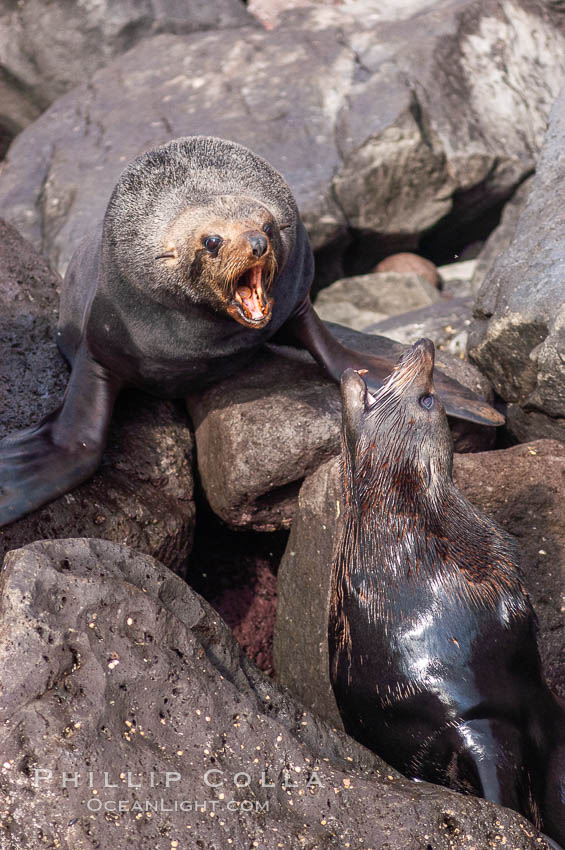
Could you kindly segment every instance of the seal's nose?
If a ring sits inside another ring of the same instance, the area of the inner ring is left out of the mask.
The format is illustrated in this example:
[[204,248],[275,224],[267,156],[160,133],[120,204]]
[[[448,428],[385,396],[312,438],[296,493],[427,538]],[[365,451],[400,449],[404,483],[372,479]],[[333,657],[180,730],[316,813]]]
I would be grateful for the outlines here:
[[433,342],[427,338],[419,338],[406,352],[407,360],[414,361],[420,361],[421,367],[430,373],[429,378],[432,381],[432,375],[435,359],[435,347]]
[[258,231],[252,231],[246,234],[248,240],[251,246],[252,252],[255,257],[260,257],[264,255],[268,248],[269,244],[266,235]]
[[421,338],[412,345],[414,350],[428,357],[433,359],[435,354],[435,348],[434,344],[431,339],[425,338]]

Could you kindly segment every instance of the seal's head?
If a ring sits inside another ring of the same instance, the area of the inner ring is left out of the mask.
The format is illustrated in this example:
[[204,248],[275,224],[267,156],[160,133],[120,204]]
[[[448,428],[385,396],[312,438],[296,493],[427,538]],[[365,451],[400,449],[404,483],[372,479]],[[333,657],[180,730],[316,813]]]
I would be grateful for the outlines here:
[[166,235],[163,253],[154,258],[163,265],[158,274],[187,288],[193,300],[209,305],[219,312],[224,311],[242,325],[253,328],[263,328],[270,321],[274,299],[271,293],[273,282],[282,253],[281,228],[275,216],[266,206],[249,197],[241,196],[218,195],[210,198],[204,203],[188,207],[175,219]]
[[355,494],[360,502],[366,505],[391,498],[401,510],[404,503],[413,510],[419,494],[428,502],[443,481],[451,478],[453,447],[445,410],[433,384],[434,344],[428,339],[420,339],[405,351],[381,389],[374,395],[369,392],[360,373],[347,369],[341,379],[345,488],[346,496]]
[[279,173],[263,159],[241,145],[217,138],[196,136],[172,141],[137,158],[124,171],[112,195],[104,220],[106,260],[119,270],[121,278],[163,304],[182,310],[184,302],[196,303],[231,318],[248,328],[262,329],[269,323],[276,297],[276,281],[292,253],[296,241],[298,212],[290,190]]

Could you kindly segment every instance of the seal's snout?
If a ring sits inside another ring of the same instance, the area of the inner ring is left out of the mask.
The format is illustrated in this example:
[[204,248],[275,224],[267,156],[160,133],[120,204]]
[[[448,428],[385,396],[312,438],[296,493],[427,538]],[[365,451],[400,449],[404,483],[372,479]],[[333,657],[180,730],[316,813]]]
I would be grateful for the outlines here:
[[428,362],[433,368],[435,357],[435,347],[433,342],[428,338],[421,338],[415,342],[412,347],[415,352],[417,352],[420,357]]
[[250,245],[253,256],[260,258],[266,253],[269,247],[269,242],[267,236],[259,231],[250,231],[244,234]]
[[435,348],[433,342],[426,338],[421,338],[404,352],[391,376],[390,383],[400,388],[417,387],[422,391],[431,392],[433,388],[433,375],[435,356]]

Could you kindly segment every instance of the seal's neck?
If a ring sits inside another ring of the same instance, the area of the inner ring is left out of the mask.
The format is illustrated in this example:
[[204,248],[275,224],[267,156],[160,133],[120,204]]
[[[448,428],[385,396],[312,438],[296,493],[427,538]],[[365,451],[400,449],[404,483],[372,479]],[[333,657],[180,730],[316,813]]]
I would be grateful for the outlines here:
[[501,599],[508,597],[524,614],[530,607],[518,572],[515,542],[497,524],[480,512],[456,489],[450,475],[439,477],[433,474],[429,485],[412,464],[404,460],[399,464],[390,463],[372,465],[370,470],[357,469],[354,475],[346,462],[344,472],[344,491],[345,497],[343,534],[339,558],[345,551],[354,553],[353,559],[348,555],[348,570],[353,569],[358,578],[380,587],[424,583],[444,594],[448,588],[473,600],[480,605],[497,605]]

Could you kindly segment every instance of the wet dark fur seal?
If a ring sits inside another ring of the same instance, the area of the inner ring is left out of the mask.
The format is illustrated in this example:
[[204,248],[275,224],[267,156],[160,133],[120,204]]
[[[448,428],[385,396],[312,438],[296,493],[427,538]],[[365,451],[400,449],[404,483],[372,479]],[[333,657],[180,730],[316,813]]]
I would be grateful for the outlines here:
[[509,535],[467,501],[451,481],[453,449],[445,412],[433,386],[434,346],[429,340],[421,340],[404,353],[390,378],[374,396],[368,391],[362,376],[348,369],[341,380],[343,412],[342,446],[345,516],[332,567],[331,613],[329,627],[330,676],[345,730],[404,774],[482,797],[520,812],[555,841],[565,844],[565,704],[552,694],[544,680],[536,640],[536,620],[519,572],[516,545]]
[[[78,485],[95,471],[101,459],[114,401],[121,388],[135,386],[162,397],[180,397],[217,379],[239,372],[266,341],[274,339],[306,348],[336,382],[347,366],[368,368],[375,387],[390,370],[390,359],[353,353],[338,343],[314,313],[308,296],[314,270],[312,252],[294,200],[285,180],[264,160],[238,144],[210,137],[191,137],[175,140],[137,158],[125,169],[112,194],[102,225],[81,243],[70,264],[62,289],[58,342],[73,370],[61,407],[36,426],[10,436],[0,443],[0,526],[9,523]],[[459,384],[442,375],[442,392],[452,415],[484,424],[501,424],[503,417]]]

